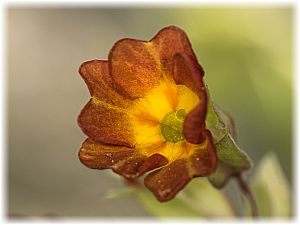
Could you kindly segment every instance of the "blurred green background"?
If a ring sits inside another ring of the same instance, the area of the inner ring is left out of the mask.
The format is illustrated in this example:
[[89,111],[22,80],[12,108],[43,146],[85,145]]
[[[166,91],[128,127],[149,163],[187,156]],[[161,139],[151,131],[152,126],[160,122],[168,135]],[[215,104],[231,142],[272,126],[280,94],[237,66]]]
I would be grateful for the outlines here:
[[85,168],[78,160],[77,153],[81,144],[85,137],[77,125],[76,119],[82,107],[89,99],[88,89],[77,72],[81,63],[91,59],[106,59],[110,49],[117,40],[126,37],[149,40],[162,28],[169,25],[175,25],[185,30],[189,37],[198,58],[206,73],[206,83],[215,102],[234,118],[238,133],[238,143],[256,163],[267,151],[275,151],[288,178],[292,183],[293,129],[292,123],[293,113],[293,12],[293,8],[286,6],[245,7],[205,6],[195,5],[183,7],[126,8],[92,7],[77,8],[67,7],[34,7],[6,6],[7,75],[8,133],[7,157],[8,179],[7,214],[13,216],[147,216],[148,214],[135,198],[117,199],[105,199],[103,195],[106,191],[124,185],[119,181],[112,177],[110,171],[98,171]]

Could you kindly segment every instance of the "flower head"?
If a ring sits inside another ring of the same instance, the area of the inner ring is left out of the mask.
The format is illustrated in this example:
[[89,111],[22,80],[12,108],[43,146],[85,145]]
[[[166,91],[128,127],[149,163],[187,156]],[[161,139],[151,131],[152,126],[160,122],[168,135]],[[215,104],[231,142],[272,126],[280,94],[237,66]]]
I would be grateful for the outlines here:
[[198,63],[186,34],[180,29],[174,26],[163,28],[151,41],[144,41],[126,38],[115,43],[108,56],[108,60],[94,60],[83,63],[79,71],[88,86],[91,96],[90,100],[81,111],[78,120],[79,125],[88,137],[80,149],[79,156],[81,162],[89,168],[98,169],[110,168],[115,172],[126,178],[135,178],[149,172],[144,179],[145,186],[151,190],[160,202],[172,199],[193,177],[208,175],[215,170],[217,157],[210,132],[205,128],[205,119],[207,108],[207,96],[203,79],[204,71]]

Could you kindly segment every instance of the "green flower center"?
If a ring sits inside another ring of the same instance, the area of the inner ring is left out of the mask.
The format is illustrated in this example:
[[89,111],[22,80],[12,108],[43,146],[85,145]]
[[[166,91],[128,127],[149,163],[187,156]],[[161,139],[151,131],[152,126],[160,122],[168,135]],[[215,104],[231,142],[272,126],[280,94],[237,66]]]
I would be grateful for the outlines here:
[[183,124],[186,113],[184,109],[179,109],[179,110],[168,113],[164,118],[161,123],[161,132],[163,136],[167,142],[171,142],[176,143],[176,142],[184,140],[184,137],[182,132],[183,128]]

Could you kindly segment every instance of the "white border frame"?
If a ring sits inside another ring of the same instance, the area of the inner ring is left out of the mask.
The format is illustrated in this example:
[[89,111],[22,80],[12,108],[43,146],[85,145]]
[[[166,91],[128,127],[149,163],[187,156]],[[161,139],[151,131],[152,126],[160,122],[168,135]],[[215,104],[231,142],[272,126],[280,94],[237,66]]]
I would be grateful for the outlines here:
[[[275,224],[280,223],[299,223],[299,202],[300,198],[299,191],[299,169],[300,155],[297,151],[300,149],[299,134],[300,121],[299,118],[299,108],[300,104],[299,91],[299,84],[300,80],[299,75],[299,46],[298,41],[300,37],[299,32],[299,1],[295,0],[246,0],[242,1],[234,0],[172,0],[168,1],[154,0],[129,0],[125,1],[119,0],[101,1],[93,0],[83,1],[75,0],[71,1],[49,0],[42,1],[34,0],[29,1],[19,0],[2,0],[0,3],[1,7],[0,16],[0,34],[1,52],[0,69],[1,73],[0,86],[0,112],[1,124],[0,135],[1,157],[1,164],[2,168],[0,174],[0,179],[1,183],[0,188],[1,197],[0,210],[1,212],[0,223],[10,223],[14,224],[25,223],[41,223],[45,224],[58,223],[58,224],[65,223],[79,224],[86,223],[97,223],[101,220],[101,224],[122,223],[133,223],[140,224],[141,222],[146,223],[153,224],[158,221],[148,221],[136,219],[132,219],[124,221],[122,218],[118,219],[112,218],[111,220],[98,218],[100,220],[85,220],[72,218],[71,220],[63,219],[53,220],[53,221],[41,219],[36,220],[32,219],[29,220],[25,219],[13,221],[6,218],[6,210],[7,200],[5,194],[7,190],[6,184],[7,178],[6,167],[7,169],[6,160],[7,155],[6,143],[7,137],[6,133],[7,129],[7,115],[6,108],[7,104],[6,93],[7,84],[6,73],[6,11],[7,6],[60,6],[83,7],[93,6],[130,7],[157,7],[170,6],[174,7],[187,6],[228,6],[232,7],[237,6],[279,6],[290,5],[294,6],[295,11],[294,26],[294,30],[295,34],[293,44],[295,50],[294,55],[294,74],[295,78],[294,93],[294,122],[293,145],[294,185],[293,189],[294,197],[293,209],[294,219],[290,221],[281,221],[271,219],[267,221],[255,221],[255,223],[270,223]],[[199,221],[175,221],[173,220],[166,223],[178,224],[184,222],[194,224],[199,223]],[[236,220],[239,223],[253,223],[253,221]],[[215,220],[214,225],[225,221]],[[235,221],[227,221],[224,223],[232,223]]]

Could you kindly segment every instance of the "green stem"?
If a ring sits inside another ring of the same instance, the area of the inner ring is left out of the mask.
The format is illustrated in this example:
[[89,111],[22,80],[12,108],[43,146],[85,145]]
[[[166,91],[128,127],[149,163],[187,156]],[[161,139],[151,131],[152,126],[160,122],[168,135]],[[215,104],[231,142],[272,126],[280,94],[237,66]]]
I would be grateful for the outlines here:
[[238,174],[237,176],[236,174],[237,181],[241,190],[245,196],[249,203],[251,209],[252,215],[253,218],[257,218],[259,215],[256,202],[252,193],[247,183],[244,179],[242,175],[243,174]]

